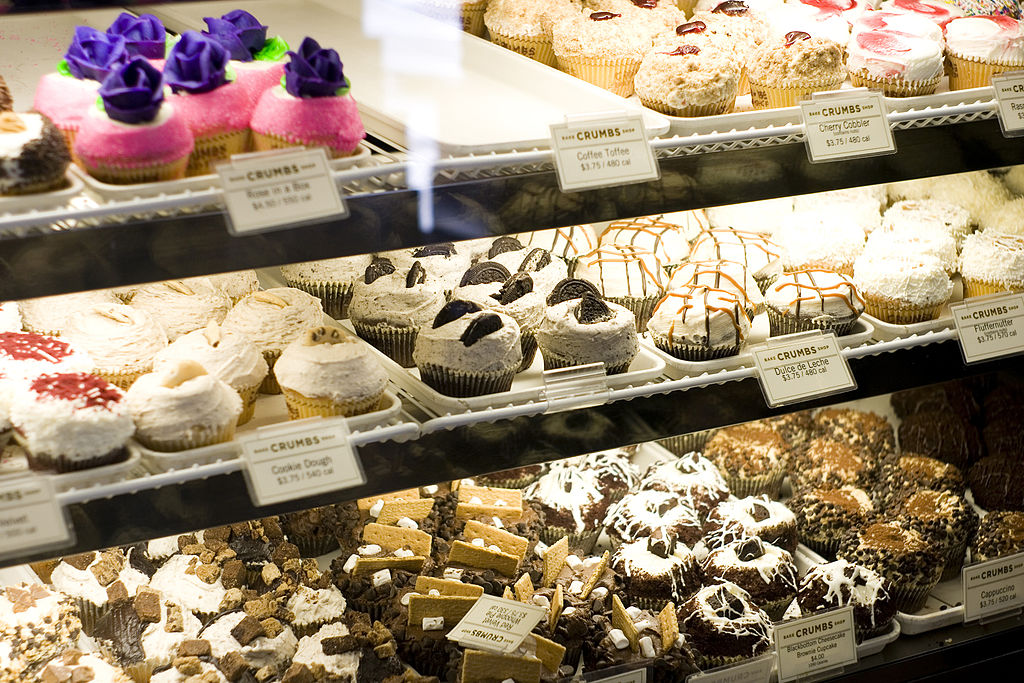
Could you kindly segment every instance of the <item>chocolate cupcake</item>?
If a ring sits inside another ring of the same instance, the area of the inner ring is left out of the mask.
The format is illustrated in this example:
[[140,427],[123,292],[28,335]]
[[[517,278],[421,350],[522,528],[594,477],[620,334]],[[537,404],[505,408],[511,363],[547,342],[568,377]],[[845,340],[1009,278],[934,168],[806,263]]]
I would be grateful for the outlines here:
[[814,430],[818,436],[829,436],[849,444],[862,452],[865,457],[876,459],[896,453],[896,442],[894,430],[885,418],[874,413],[846,408],[825,408],[814,415]]
[[771,618],[753,604],[748,594],[741,588],[728,582],[704,587],[679,608],[680,628],[697,655],[697,662],[702,670],[737,662],[766,653],[772,647],[773,629]]
[[829,437],[818,437],[807,443],[799,452],[798,462],[791,468],[790,477],[794,490],[809,488],[830,488],[851,485],[867,489],[874,483],[876,462],[862,455],[852,446]]
[[1019,428],[1024,420],[1024,405],[1017,403],[1012,403],[1002,406],[997,410],[990,410],[990,403],[986,402],[985,422],[982,433],[986,453],[990,455],[1010,457],[1019,459],[1024,451],[1024,436]]
[[644,475],[638,486],[639,490],[663,491],[675,494],[684,506],[697,512],[698,517],[702,522],[715,507],[729,497],[729,489],[718,469],[712,462],[696,453],[692,452],[677,459],[652,465]]
[[971,547],[971,562],[984,562],[1024,551],[1024,513],[1016,511],[995,511],[987,514],[981,521]]
[[298,547],[301,554],[306,557],[314,557],[325,554],[338,547],[337,531],[346,515],[342,506],[330,505],[282,515],[280,521],[282,529],[287,535],[288,539]]
[[903,497],[920,489],[927,489],[962,494],[966,488],[966,481],[960,469],[953,465],[932,458],[909,453],[899,456],[883,463],[879,477],[872,496],[880,509],[884,509]]
[[1021,458],[990,455],[973,464],[968,473],[968,479],[975,502],[985,510],[1024,510],[1024,470],[1021,466]]
[[810,568],[801,581],[798,590],[797,601],[803,615],[810,615],[821,610],[830,610],[852,605],[857,642],[875,637],[889,630],[896,611],[894,596],[894,587],[891,581],[872,570],[843,560],[838,560],[830,563],[816,565]]
[[662,532],[657,532],[649,537],[621,545],[612,556],[610,566],[622,578],[629,601],[643,608],[659,611],[669,602],[678,603],[690,597],[700,588],[703,575],[698,561],[692,550],[681,542],[677,542]]
[[897,503],[887,511],[887,517],[900,520],[909,527],[921,533],[928,542],[942,552],[944,560],[943,580],[958,576],[965,559],[967,547],[978,527],[978,516],[966,500],[960,495],[946,491],[921,490],[908,496]]
[[773,498],[778,497],[785,474],[789,445],[776,428],[764,423],[756,422],[719,429],[709,440],[704,449],[704,455],[718,466],[734,495],[747,496],[765,494]]
[[657,613],[632,606],[615,613],[611,618],[602,615],[594,616],[595,634],[584,650],[584,666],[588,671],[617,667],[633,668],[646,667],[650,683],[670,683],[683,680],[698,671],[694,654],[683,636],[679,634],[678,619],[674,606],[668,607]]
[[814,423],[812,410],[803,410],[778,416],[766,418],[763,421],[777,429],[789,443],[792,448],[797,449],[812,437]]
[[846,486],[834,489],[810,489],[798,495],[788,502],[796,516],[800,541],[812,549],[828,557],[835,556],[843,537],[849,530],[861,527],[873,517],[875,509],[867,493],[862,489],[850,486]]
[[545,526],[540,539],[549,544],[554,544],[560,537],[567,536],[572,547],[589,553],[593,548],[601,529],[601,523],[613,501],[598,479],[596,470],[579,469],[566,462],[557,462],[552,465],[550,471],[541,477],[524,491],[525,499],[538,503],[543,511]]
[[899,428],[899,442],[901,450],[935,458],[963,469],[981,457],[982,447],[981,438],[973,424],[964,421],[953,411],[928,411],[905,416]]
[[797,593],[797,569],[792,556],[789,552],[755,537],[749,537],[730,543],[712,551],[702,563],[706,583],[733,583],[746,591],[753,603],[765,612],[774,620],[779,620]]
[[771,500],[766,496],[721,501],[709,514],[703,528],[704,532],[704,543],[711,551],[745,538],[756,537],[767,543],[777,546],[791,553],[795,551],[798,542],[797,519],[790,509],[781,503]]
[[626,495],[608,511],[604,524],[608,536],[614,542],[623,544],[658,535],[692,546],[702,537],[702,525],[697,511],[685,504],[676,493],[653,490],[640,490]]
[[952,411],[964,421],[973,422],[980,417],[981,407],[973,392],[964,382],[953,381],[935,385],[905,390],[893,393],[889,398],[897,417],[904,418],[915,413],[939,411]]

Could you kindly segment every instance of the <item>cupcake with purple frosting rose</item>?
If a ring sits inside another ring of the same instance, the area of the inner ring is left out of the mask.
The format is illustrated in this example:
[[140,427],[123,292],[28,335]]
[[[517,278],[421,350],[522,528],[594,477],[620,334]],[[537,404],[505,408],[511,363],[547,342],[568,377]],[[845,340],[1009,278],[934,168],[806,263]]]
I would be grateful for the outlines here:
[[106,33],[111,36],[120,36],[124,38],[126,50],[129,58],[138,57],[144,57],[150,60],[162,60],[166,55],[168,35],[163,24],[159,18],[151,14],[144,14],[136,16],[123,11],[107,29]]
[[236,9],[218,18],[206,17],[207,30],[203,32],[204,36],[217,42],[228,51],[239,84],[246,93],[252,105],[256,104],[264,92],[278,84],[284,72],[285,59],[289,46],[281,37],[267,38],[267,27],[247,11]]

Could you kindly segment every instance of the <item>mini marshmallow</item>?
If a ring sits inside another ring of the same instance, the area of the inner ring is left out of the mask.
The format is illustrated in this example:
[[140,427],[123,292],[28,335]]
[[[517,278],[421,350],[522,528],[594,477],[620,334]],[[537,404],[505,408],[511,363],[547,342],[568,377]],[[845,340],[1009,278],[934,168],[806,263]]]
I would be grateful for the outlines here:
[[639,639],[639,645],[642,655],[647,658],[653,658],[656,653],[653,642],[650,636],[645,636]]
[[415,556],[415,554],[412,550],[405,548],[399,548],[394,551],[394,556],[402,558]]
[[584,586],[583,582],[579,580],[573,580],[570,584],[568,590],[569,594],[578,595],[582,594]]
[[615,628],[609,631],[608,635],[616,649],[624,649],[629,646],[629,641],[621,629]]
[[436,485],[428,485],[423,487],[424,492],[429,495],[433,495],[437,493],[440,488]]
[[569,606],[564,608],[562,612],[562,616],[570,616],[576,612],[577,611],[575,607]]
[[479,547],[485,547],[485,542],[483,538],[476,538],[471,541],[472,546],[473,545]]
[[635,606],[627,607],[625,611],[631,620],[635,621],[640,618],[642,614],[642,610]]
[[531,597],[534,604],[542,607],[547,608],[550,606],[550,602],[548,598],[543,595],[535,594]]
[[496,516],[492,518],[492,525],[499,529],[503,529],[504,525],[502,521],[499,517]]
[[482,499],[481,499],[477,496],[472,496],[468,502],[471,504],[478,505],[482,505],[483,503]]
[[591,596],[597,599],[601,599],[607,596],[609,591],[606,587],[602,586],[596,586],[591,592]]
[[345,573],[351,573],[354,569],[359,558],[359,556],[354,553],[348,557],[342,568]]
[[358,554],[365,557],[375,555],[381,553],[382,549],[380,545],[374,544],[369,544],[361,546],[357,549]]
[[437,589],[431,589],[428,591],[428,595],[433,596],[440,596],[441,594],[439,590]]
[[463,574],[463,570],[458,568],[445,568],[443,572],[443,578],[448,580],[452,580],[461,581]]
[[425,631],[436,631],[443,630],[444,626],[444,616],[438,616],[436,617],[424,617],[422,621],[422,629]]
[[487,547],[488,550],[493,552],[498,553],[502,552],[501,548],[496,545],[492,544],[488,546]]
[[538,541],[534,548],[534,552],[538,557],[543,559],[547,552],[549,548],[549,546],[541,541]]
[[515,679],[511,678],[507,678],[502,681],[502,683],[516,683]]
[[594,556],[590,556],[583,560],[583,565],[584,569],[589,569],[595,566],[601,562],[601,558]]
[[499,499],[495,501],[494,505],[497,507],[504,507],[508,505],[506,501],[502,499]]
[[686,643],[685,636],[680,633],[677,637],[675,643],[675,648],[683,648]]
[[384,503],[384,499],[378,499],[368,510],[369,515],[375,519],[378,518],[383,507]]
[[660,630],[660,623],[645,618],[634,622],[634,625],[638,632],[642,631],[646,629],[651,629],[656,631]]
[[410,518],[406,517],[402,517],[395,522],[396,526],[409,529],[419,529],[418,523]]
[[382,569],[372,574],[372,582],[375,587],[379,587],[392,581],[392,577],[390,569]]
[[565,563],[570,569],[575,570],[582,565],[582,560],[577,556],[573,554],[569,554],[565,559]]
[[416,592],[408,592],[403,594],[400,598],[400,604],[403,606],[408,606],[410,601],[410,597]]

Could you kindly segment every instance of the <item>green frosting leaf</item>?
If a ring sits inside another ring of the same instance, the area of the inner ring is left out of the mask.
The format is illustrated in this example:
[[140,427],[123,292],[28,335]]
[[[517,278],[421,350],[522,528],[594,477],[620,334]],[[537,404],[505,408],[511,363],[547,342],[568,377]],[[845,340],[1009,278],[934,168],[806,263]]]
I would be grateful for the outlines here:
[[165,57],[171,50],[180,40],[180,35],[174,35],[168,34],[165,43]]
[[343,96],[349,93],[351,89],[351,84],[350,80],[346,77],[345,80],[346,84],[342,87],[337,89],[335,92],[335,96]]
[[266,41],[261,49],[255,54],[254,59],[257,61],[279,61],[284,58],[289,49],[288,43],[278,36],[274,36]]
[[74,77],[70,70],[66,59],[62,59],[58,64],[56,69],[57,73],[63,76]]
[[225,77],[227,82],[234,82],[237,78],[237,73],[231,65],[229,61],[225,66]]

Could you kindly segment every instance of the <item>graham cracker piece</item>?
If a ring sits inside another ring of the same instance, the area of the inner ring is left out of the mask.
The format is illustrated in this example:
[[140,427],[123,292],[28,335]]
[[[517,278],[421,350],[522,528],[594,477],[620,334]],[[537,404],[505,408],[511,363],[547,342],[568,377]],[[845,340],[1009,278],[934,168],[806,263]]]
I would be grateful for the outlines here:
[[558,585],[555,589],[551,602],[548,619],[549,631],[554,633],[558,621],[564,608],[564,594],[562,586]]
[[614,627],[620,629],[629,640],[631,652],[636,653],[639,651],[639,634],[632,620],[626,612],[623,604],[616,593],[612,593],[612,623]]
[[458,490],[458,501],[456,509],[456,518],[461,519],[467,519],[479,516],[498,517],[504,521],[515,521],[521,517],[523,511],[522,494],[521,490],[474,486],[467,484],[462,484]]
[[543,559],[542,582],[545,588],[552,586],[557,578],[569,554],[568,537],[563,537],[557,542],[550,546]]
[[548,671],[553,672],[557,672],[564,658],[566,648],[562,645],[536,634],[531,634],[536,644],[536,649],[537,657]]
[[513,524],[519,520],[522,516],[523,512],[521,508],[514,508],[498,506],[482,505],[463,503],[459,502],[456,508],[456,518],[460,520],[470,519],[480,517],[498,517],[504,523]]
[[593,574],[589,577],[583,588],[581,595],[581,599],[587,599],[601,577],[606,570],[610,560],[610,551],[606,550],[602,556],[600,562],[595,566]]
[[424,618],[429,617],[444,617],[446,631],[454,627],[465,615],[478,600],[474,597],[448,595],[436,596],[410,594],[408,609],[408,625],[412,627],[420,627]]
[[371,574],[384,569],[398,569],[413,572],[420,572],[426,560],[425,556],[396,557],[391,556],[389,557],[378,557],[358,558],[352,571],[353,575]]
[[663,650],[667,651],[673,647],[679,635],[678,621],[676,609],[672,602],[668,602],[658,615],[662,640],[662,644]]
[[375,505],[378,500],[382,500],[386,503],[392,501],[412,501],[420,499],[419,489],[406,489],[385,494],[381,494],[366,498],[357,499],[357,508],[361,513],[366,512]]
[[430,513],[434,505],[434,498],[424,498],[426,499],[386,501],[382,507],[376,521],[380,524],[394,524],[400,519],[404,517],[417,521],[425,519]]
[[503,599],[512,600],[516,600],[515,594],[514,594],[512,589],[508,586],[505,586],[502,596]]
[[449,554],[449,562],[482,569],[492,569],[508,577],[513,576],[519,567],[520,561],[518,557],[499,551],[491,550],[485,547],[476,546],[456,539],[452,544]]
[[467,540],[471,541],[477,538],[482,538],[487,545],[496,545],[508,554],[517,555],[520,559],[524,559],[529,546],[529,540],[502,529],[474,520],[468,520],[465,525],[464,534]]
[[364,542],[378,545],[390,552],[404,548],[411,550],[418,556],[428,557],[431,553],[432,535],[417,529],[411,529],[377,523],[369,523],[364,527],[363,536]]
[[416,580],[415,587],[416,592],[424,595],[428,594],[431,589],[436,590],[442,595],[471,597],[477,598],[484,594],[484,590],[482,586],[465,583],[433,577],[423,576],[418,576]]
[[519,601],[525,603],[531,603],[535,590],[532,581],[528,573],[524,573],[514,584],[515,598]]
[[502,655],[477,650],[467,649],[464,653],[461,672],[461,683],[476,683],[480,682],[511,679],[519,683],[539,683],[543,665],[540,659]]

